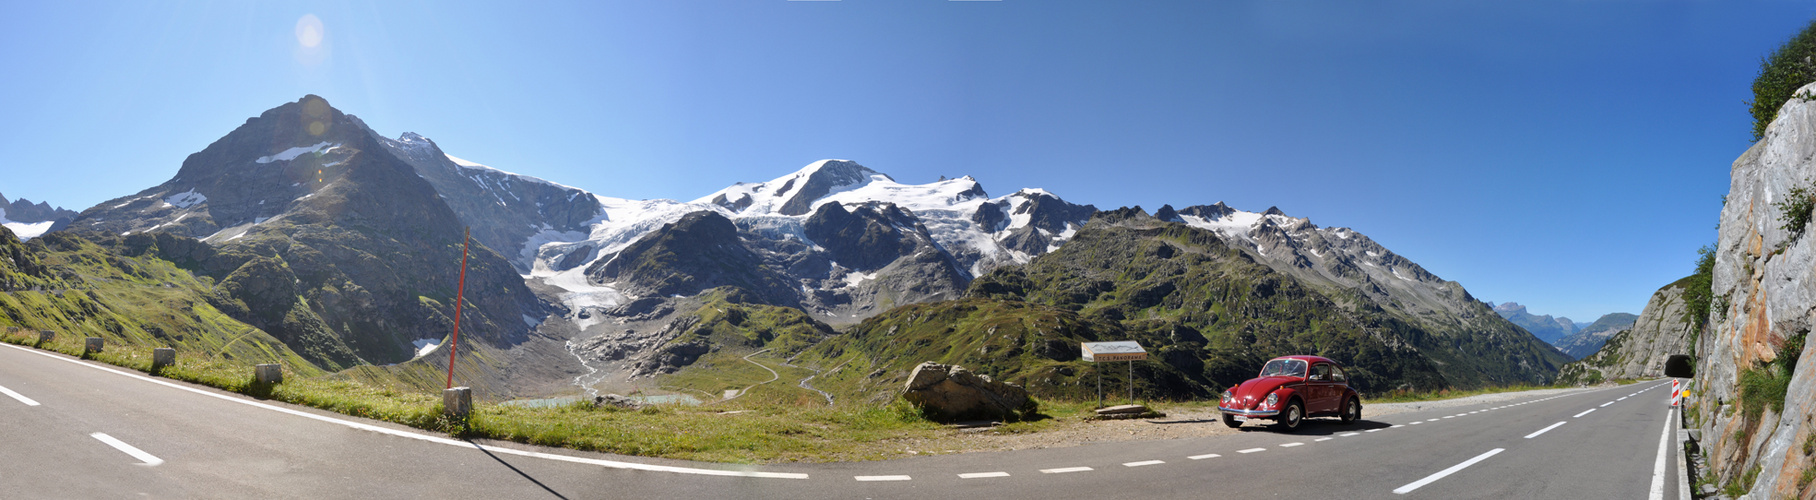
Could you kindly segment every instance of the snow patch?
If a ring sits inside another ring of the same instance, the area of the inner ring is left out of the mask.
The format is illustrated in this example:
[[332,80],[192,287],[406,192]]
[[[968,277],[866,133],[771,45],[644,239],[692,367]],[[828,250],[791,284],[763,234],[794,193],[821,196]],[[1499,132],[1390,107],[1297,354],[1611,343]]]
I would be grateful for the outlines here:
[[188,208],[192,206],[206,201],[208,197],[196,192],[194,188],[185,192],[170,196],[164,199],[164,203],[169,206],[174,206],[180,208]]
[[441,339],[419,339],[412,342],[416,350],[414,358],[420,358],[433,352],[439,348]]
[[324,141],[315,145],[306,147],[293,147],[274,155],[261,157],[254,161],[260,164],[267,164],[276,161],[291,161],[303,154],[310,153],[324,152],[324,148],[331,149],[340,145]]

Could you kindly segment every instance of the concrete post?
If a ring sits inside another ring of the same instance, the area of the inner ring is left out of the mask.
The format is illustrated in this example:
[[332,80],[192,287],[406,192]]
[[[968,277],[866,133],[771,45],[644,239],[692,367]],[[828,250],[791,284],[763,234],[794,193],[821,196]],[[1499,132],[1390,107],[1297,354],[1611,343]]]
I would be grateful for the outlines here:
[[156,370],[170,366],[174,364],[176,358],[176,354],[174,348],[155,348],[152,352],[152,369]]
[[470,388],[465,386],[451,388],[444,390],[444,413],[452,416],[464,418],[470,414],[472,407],[472,394]]
[[91,354],[103,352],[104,342],[103,338],[97,337],[87,337],[85,341],[85,354]]
[[55,337],[55,332],[48,330],[40,330],[38,345],[41,346],[45,344],[49,344]]
[[255,366],[255,379],[257,383],[267,385],[273,385],[282,383],[283,377],[281,365],[275,364],[260,364]]

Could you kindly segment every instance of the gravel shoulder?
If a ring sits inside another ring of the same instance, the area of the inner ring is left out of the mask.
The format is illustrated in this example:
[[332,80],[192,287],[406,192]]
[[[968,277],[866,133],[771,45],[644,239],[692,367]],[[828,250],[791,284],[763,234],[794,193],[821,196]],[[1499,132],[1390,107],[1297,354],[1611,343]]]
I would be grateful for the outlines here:
[[[955,429],[935,438],[901,440],[902,453],[909,455],[958,453],[1066,447],[1093,443],[1110,442],[1167,440],[1235,434],[1242,431],[1224,426],[1214,406],[1169,407],[1157,404],[1154,408],[1167,414],[1163,418],[1097,421],[1066,419],[1050,423],[1045,429],[1029,432],[1013,432],[1010,428],[978,429]],[[1364,419],[1409,412],[1539,398],[1560,393],[1586,390],[1581,388],[1568,388],[1486,394],[1452,399],[1398,403],[1364,404]]]

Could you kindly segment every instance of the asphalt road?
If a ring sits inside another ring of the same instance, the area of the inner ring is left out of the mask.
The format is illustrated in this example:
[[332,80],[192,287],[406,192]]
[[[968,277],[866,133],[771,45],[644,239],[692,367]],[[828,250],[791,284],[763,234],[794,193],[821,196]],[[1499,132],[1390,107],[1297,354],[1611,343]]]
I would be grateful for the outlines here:
[[[1280,434],[1252,424],[1236,435],[1154,442],[1130,442],[1011,452],[961,454],[876,462],[747,467],[606,455],[504,443],[459,441],[398,426],[237,395],[35,350],[0,344],[0,465],[0,496],[24,498],[733,498],[1194,498],[1217,497],[1350,498],[1648,498],[1658,476],[1661,498],[1677,498],[1675,444],[1661,447],[1669,411],[1669,381],[1531,397],[1496,403],[1390,415],[1346,425],[1331,421],[1309,421],[1298,433]],[[1155,425],[1223,425],[1209,421]]]

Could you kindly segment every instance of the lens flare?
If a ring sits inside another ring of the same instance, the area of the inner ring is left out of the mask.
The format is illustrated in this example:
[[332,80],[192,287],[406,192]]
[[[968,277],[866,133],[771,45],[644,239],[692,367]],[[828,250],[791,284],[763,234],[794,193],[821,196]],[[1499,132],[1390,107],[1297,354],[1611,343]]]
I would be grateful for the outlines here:
[[314,48],[321,44],[324,34],[324,28],[320,19],[312,14],[306,14],[297,21],[295,28],[295,35],[300,45],[306,48]]

